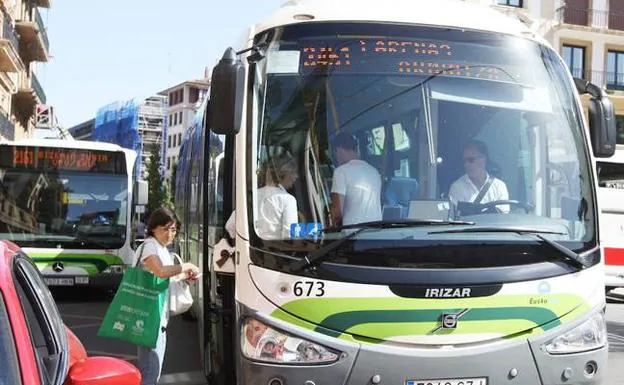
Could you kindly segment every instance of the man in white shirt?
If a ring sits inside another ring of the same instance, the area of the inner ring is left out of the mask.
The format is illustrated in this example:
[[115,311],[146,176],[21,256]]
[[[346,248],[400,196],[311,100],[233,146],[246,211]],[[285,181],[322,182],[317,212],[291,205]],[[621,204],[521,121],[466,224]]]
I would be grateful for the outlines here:
[[339,166],[334,171],[331,193],[331,212],[333,226],[354,224],[381,220],[382,216],[381,205],[381,177],[377,169],[359,158],[357,151],[357,142],[353,136],[344,132],[337,135],[332,142]]
[[[452,184],[449,191],[449,197],[452,203],[456,205],[460,202],[467,202],[477,204],[509,199],[508,190],[504,182],[488,174],[486,170],[486,166],[488,159],[488,154],[487,147],[481,141],[472,141],[464,148],[463,158],[464,166],[466,173]],[[496,207],[500,212],[509,213],[509,205],[500,205]]]

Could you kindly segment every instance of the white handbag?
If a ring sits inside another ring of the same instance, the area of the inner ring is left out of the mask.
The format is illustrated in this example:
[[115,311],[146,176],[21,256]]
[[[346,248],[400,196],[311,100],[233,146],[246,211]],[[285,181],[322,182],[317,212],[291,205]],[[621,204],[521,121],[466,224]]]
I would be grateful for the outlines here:
[[[178,315],[187,312],[191,307],[193,303],[193,299],[189,285],[184,279],[186,274],[179,274],[179,275],[172,277],[169,284],[169,315]],[[183,263],[179,255],[175,253],[171,253],[181,266]]]

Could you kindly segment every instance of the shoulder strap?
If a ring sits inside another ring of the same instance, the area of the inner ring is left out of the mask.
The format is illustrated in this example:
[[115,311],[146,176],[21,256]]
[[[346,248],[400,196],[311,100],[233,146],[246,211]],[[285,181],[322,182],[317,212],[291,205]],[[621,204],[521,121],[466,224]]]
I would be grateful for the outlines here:
[[488,177],[486,181],[481,188],[478,194],[473,201],[473,203],[478,204],[482,201],[485,195],[488,191],[492,183],[494,178],[493,178],[489,176]]
[[137,261],[135,266],[133,267],[138,267],[141,261],[143,251],[147,238],[141,245],[139,249]]

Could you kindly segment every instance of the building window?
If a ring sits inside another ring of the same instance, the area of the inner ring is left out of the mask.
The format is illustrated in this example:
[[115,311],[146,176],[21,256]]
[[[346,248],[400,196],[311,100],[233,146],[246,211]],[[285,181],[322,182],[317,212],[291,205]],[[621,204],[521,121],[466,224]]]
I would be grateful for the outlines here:
[[174,125],[177,125],[178,121],[177,116],[178,118],[177,113],[175,113],[174,116]]
[[168,135],[168,148],[171,148],[171,135]]
[[177,143],[176,145],[177,141],[177,137],[174,133],[173,138],[173,147],[176,147]]
[[562,54],[563,58],[567,65],[573,77],[582,78],[586,78],[584,66],[585,52],[585,47],[569,45],[563,44]]
[[181,110],[179,113],[179,122],[181,125],[183,121],[182,117],[183,119],[183,114],[182,116],[183,112]]
[[498,0],[498,4],[501,5],[516,7],[521,8],[523,7],[523,3],[522,0]]
[[195,103],[198,101],[199,97],[199,89],[194,87],[191,87],[189,90],[189,102],[194,104]]
[[624,90],[624,52],[618,51],[609,51],[607,58],[607,88],[610,89]]
[[181,144],[181,133],[178,133],[178,142],[180,146]]

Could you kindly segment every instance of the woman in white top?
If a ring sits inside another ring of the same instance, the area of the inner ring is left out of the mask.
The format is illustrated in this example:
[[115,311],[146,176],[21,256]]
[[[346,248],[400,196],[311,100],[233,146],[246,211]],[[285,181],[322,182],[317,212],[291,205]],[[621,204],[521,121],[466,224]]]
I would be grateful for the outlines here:
[[290,238],[290,226],[298,222],[298,215],[297,202],[294,196],[287,192],[288,189],[292,188],[298,177],[298,172],[296,162],[288,157],[283,156],[276,159],[269,159],[264,171],[265,175],[265,185],[258,189],[257,195],[258,203],[258,217],[256,222],[257,232],[260,237],[265,240],[286,239]]
[[[193,263],[184,263],[180,265],[175,265],[172,257],[166,247],[171,244],[177,232],[177,222],[172,212],[164,207],[154,211],[150,216],[147,226],[147,233],[148,237],[140,247],[135,255],[135,260],[133,266],[137,264],[139,257],[144,269],[161,278],[170,278],[182,273],[186,274],[187,280],[195,280],[199,270]],[[138,347],[138,367],[142,376],[142,385],[156,385],[160,377],[166,348],[166,329],[168,321],[168,303],[164,305],[161,320],[161,328],[155,348]]]

